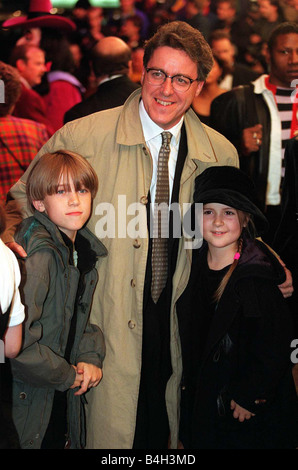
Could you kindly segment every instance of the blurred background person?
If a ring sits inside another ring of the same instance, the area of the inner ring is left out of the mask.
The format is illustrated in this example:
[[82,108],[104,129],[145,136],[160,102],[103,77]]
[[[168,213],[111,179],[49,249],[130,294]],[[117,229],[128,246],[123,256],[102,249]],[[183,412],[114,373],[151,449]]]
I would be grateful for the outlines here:
[[197,97],[195,97],[192,103],[192,107],[200,119],[202,123],[209,125],[210,111],[211,104],[214,99],[218,96],[227,91],[229,91],[219,87],[219,82],[220,78],[223,74],[224,69],[224,65],[221,60],[214,57],[214,63],[212,68],[208,75],[200,93]]
[[15,46],[10,57],[10,64],[16,68],[20,74],[22,87],[20,96],[14,107],[13,115],[17,117],[29,119],[42,123],[46,125],[49,137],[54,133],[54,128],[47,116],[46,104],[43,99],[34,89],[34,87],[40,84],[43,76],[47,70],[45,63],[45,52],[37,46],[30,44],[22,44],[24,45]]
[[0,62],[0,78],[4,84],[5,97],[4,103],[0,103],[0,201],[5,202],[7,194],[12,185],[21,177],[33,159],[36,154],[48,139],[48,134],[45,125],[31,120],[18,118],[11,115],[15,105],[21,93],[21,81],[20,76],[16,69],[7,64]]
[[92,68],[97,82],[97,88],[96,92],[77,104],[66,112],[64,118],[64,123],[102,110],[122,105],[131,93],[141,85],[130,80],[129,75],[131,67],[131,49],[123,40],[117,37],[109,36],[100,40],[92,50],[91,59]]
[[247,84],[256,79],[261,74],[249,68],[248,66],[237,61],[237,50],[236,45],[232,43],[230,35],[224,31],[220,30],[216,30],[211,35],[209,41],[213,54],[225,64],[225,72],[220,83],[220,87],[227,89],[231,89],[237,86]]

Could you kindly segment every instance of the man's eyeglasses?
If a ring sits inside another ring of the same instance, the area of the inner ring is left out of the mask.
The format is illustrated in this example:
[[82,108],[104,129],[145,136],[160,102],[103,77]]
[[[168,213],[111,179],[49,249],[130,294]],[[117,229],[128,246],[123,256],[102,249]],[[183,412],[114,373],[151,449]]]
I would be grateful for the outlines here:
[[198,81],[198,78],[192,79],[186,76],[179,74],[172,76],[167,75],[164,71],[158,69],[150,68],[146,68],[148,82],[152,85],[158,86],[163,84],[165,82],[166,78],[170,78],[173,87],[176,91],[185,92],[189,89],[191,85],[194,81]]

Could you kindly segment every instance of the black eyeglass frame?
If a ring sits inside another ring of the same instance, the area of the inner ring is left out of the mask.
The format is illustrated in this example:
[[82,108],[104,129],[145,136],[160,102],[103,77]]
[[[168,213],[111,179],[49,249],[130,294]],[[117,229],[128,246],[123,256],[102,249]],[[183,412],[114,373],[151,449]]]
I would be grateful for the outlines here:
[[[164,79],[160,85],[164,83],[165,83],[166,79],[169,78],[171,79],[172,86],[173,84],[173,79],[176,77],[182,77],[190,81],[188,88],[185,89],[180,91],[188,91],[194,81],[199,81],[199,80],[198,76],[196,79],[192,79],[189,77],[182,74],[177,74],[173,76],[168,75],[166,72],[161,69],[151,68],[145,68],[146,72],[155,71],[164,74]],[[150,82],[153,86],[159,86],[159,84],[154,84]]]

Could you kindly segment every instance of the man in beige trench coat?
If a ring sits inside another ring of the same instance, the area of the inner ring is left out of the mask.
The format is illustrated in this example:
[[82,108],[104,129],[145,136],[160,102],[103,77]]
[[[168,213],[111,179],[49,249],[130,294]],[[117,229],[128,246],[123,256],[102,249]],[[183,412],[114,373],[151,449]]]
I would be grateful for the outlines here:
[[[145,49],[142,89],[135,91],[122,107],[96,113],[67,124],[49,140],[36,157],[35,162],[42,154],[64,148],[84,155],[96,170],[99,178],[99,188],[88,227],[101,238],[109,253],[99,266],[99,279],[92,308],[91,321],[98,324],[105,335],[106,353],[101,384],[87,393],[86,417],[87,421],[87,448],[96,449],[167,448],[169,435],[172,448],[177,448],[179,419],[179,390],[182,366],[175,308],[175,303],[187,283],[191,261],[191,250],[185,250],[184,236],[169,241],[170,264],[167,284],[156,304],[152,301],[150,292],[151,244],[146,221],[150,201],[154,200],[158,149],[161,144],[161,131],[170,130],[172,134],[169,173],[171,201],[181,205],[191,202],[195,177],[210,165],[238,165],[238,157],[235,148],[221,135],[202,124],[190,107],[193,98],[198,95],[212,64],[212,55],[209,47],[200,33],[184,23],[172,22],[162,27],[148,42]],[[27,171],[22,178],[11,190],[11,196],[16,200],[8,202],[7,209],[11,225],[16,222],[15,207],[16,201],[28,215],[24,196]],[[137,213],[130,210],[136,206],[145,217],[145,231],[130,228]],[[10,230],[6,235],[6,242],[14,242]]]

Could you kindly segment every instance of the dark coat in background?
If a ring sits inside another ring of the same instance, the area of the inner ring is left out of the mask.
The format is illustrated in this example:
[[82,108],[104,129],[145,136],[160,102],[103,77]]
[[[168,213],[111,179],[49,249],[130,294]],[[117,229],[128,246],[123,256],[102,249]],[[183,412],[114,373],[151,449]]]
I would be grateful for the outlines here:
[[[207,257],[207,246],[203,247],[198,253],[195,249],[193,257],[193,267],[188,286],[178,302],[177,307],[181,340],[184,376],[182,390],[181,439],[186,448],[209,449],[262,449],[295,448],[298,442],[297,429],[297,399],[290,360],[290,341],[292,330],[292,322],[282,295],[277,286],[282,282],[285,276],[283,269],[278,261],[262,243],[247,240],[244,244],[244,249],[238,265],[232,275],[215,311],[206,339],[200,333],[204,320],[203,279],[206,275]],[[241,406],[255,414],[251,419],[241,423],[232,416],[230,405],[232,399]]]
[[[266,204],[266,196],[269,162],[270,139],[271,129],[271,120],[268,106],[262,95],[254,92],[253,84],[237,87],[217,97],[212,101],[211,108],[209,125],[222,134],[236,147],[239,155],[241,169],[250,176],[256,186],[258,197],[264,209]],[[259,123],[262,124],[263,131],[262,144],[258,152],[253,152],[248,156],[244,156],[242,152],[241,140],[242,132],[245,128],[251,127]]]
[[294,293],[288,300],[289,305],[293,314],[295,325],[295,332],[294,337],[297,338],[298,330],[298,241],[298,136],[288,142],[285,151],[285,177],[283,182],[281,203],[282,207],[282,215],[279,227],[273,242],[273,247],[290,270],[293,278]]
[[64,123],[74,120],[93,113],[123,105],[130,94],[140,86],[139,84],[132,81],[125,75],[105,82],[99,85],[95,93],[73,107],[65,113],[64,119]]

